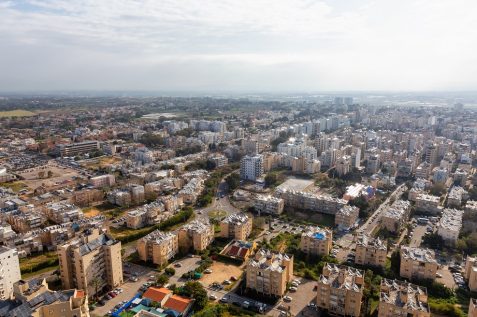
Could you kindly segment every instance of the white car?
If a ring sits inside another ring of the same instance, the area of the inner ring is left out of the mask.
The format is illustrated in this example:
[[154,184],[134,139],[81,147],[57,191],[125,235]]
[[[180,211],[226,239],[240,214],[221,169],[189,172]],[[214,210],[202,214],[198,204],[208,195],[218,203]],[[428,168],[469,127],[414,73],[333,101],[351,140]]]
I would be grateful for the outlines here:
[[209,297],[209,299],[214,300],[214,301],[217,300],[217,296],[213,294],[212,293]]
[[292,301],[292,297],[288,296],[285,296],[283,297],[284,301],[291,302]]
[[204,273],[208,274],[212,273],[212,270],[211,269],[207,269],[203,271],[205,272]]
[[293,286],[289,288],[290,291],[295,292],[297,291],[297,287]]

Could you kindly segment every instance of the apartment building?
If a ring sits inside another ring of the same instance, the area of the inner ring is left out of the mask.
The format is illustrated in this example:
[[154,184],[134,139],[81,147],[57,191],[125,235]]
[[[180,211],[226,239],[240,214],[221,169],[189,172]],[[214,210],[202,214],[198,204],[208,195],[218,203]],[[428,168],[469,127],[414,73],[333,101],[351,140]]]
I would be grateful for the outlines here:
[[435,258],[435,253],[433,250],[420,248],[416,248],[404,246],[401,246],[400,255],[401,259],[400,268],[400,276],[409,280],[416,279],[422,280],[423,279],[430,279],[434,280],[439,266]]
[[32,211],[28,211],[26,214],[17,210],[6,214],[6,220],[11,226],[14,230],[20,233],[24,233],[41,228],[41,227],[46,221],[46,217],[38,212]]
[[477,213],[477,201],[469,200],[466,203],[465,208],[465,212],[471,214]]
[[383,278],[380,287],[380,296],[378,310],[378,317],[410,316],[417,317],[430,317],[431,313],[428,303],[428,296],[426,288],[403,281],[393,280]]
[[13,284],[21,279],[20,268],[18,254],[17,250],[12,248],[8,248],[4,246],[0,246],[0,300],[6,300],[11,298],[13,294]]
[[111,174],[106,174],[108,175],[103,175],[92,177],[89,181],[89,182],[93,187],[97,188],[106,187],[110,187],[114,185],[115,183],[115,176]]
[[56,153],[62,157],[71,157],[92,152],[99,150],[99,146],[100,146],[98,141],[87,141],[85,142],[76,143],[68,144],[64,144],[56,145]]
[[447,206],[450,207],[460,208],[463,200],[468,198],[468,192],[463,188],[459,186],[456,186],[452,187],[448,194],[447,199]]
[[178,196],[182,198],[184,203],[191,204],[195,204],[198,198],[198,197],[202,191],[204,186],[204,180],[201,178],[192,178],[178,193]]
[[275,194],[275,196],[284,199],[285,204],[285,208],[306,210],[328,214],[335,214],[343,207],[347,205],[347,201],[342,199],[336,198],[326,195],[320,195],[313,193],[306,192],[287,189],[278,189]]
[[398,233],[401,229],[407,222],[409,218],[411,208],[411,204],[409,201],[401,200],[397,200],[389,207],[387,209],[383,214],[381,218],[381,226],[389,231],[394,233]]
[[219,168],[224,166],[228,164],[228,160],[226,156],[219,154],[217,154],[208,158],[208,162],[210,162],[215,168]]
[[242,158],[240,166],[240,175],[242,180],[256,181],[258,179],[262,177],[263,173],[263,155],[258,154],[253,156],[246,156]]
[[466,261],[465,267],[464,278],[467,280],[469,288],[472,291],[477,291],[477,257],[475,257],[467,256]]
[[214,226],[204,219],[205,220],[195,220],[183,226],[177,231],[179,248],[181,251],[186,252],[190,250],[199,251],[206,249],[209,244],[213,241],[214,237]]
[[282,213],[284,208],[284,200],[280,198],[278,198],[268,195],[269,196],[261,195],[257,195],[254,206],[255,210],[260,214],[264,213],[262,214],[278,215]]
[[88,299],[84,291],[75,289],[68,290],[54,291],[50,290],[45,279],[33,279],[29,281],[20,280],[14,284],[14,292],[15,300],[4,301],[0,302],[0,316],[7,317],[22,317],[20,316],[44,317],[48,316],[55,317],[89,317]]
[[309,227],[302,233],[299,247],[302,252],[309,255],[327,255],[330,253],[332,246],[332,232],[329,228]]
[[156,202],[142,206],[134,210],[128,212],[126,216],[126,224],[128,228],[138,229],[146,226],[155,224],[160,209],[163,205]]
[[357,237],[356,242],[356,250],[355,263],[361,265],[369,265],[384,268],[386,263],[387,250],[387,246],[385,242],[378,238],[373,238],[364,234]]
[[170,196],[164,196],[160,198],[160,200],[164,205],[165,210],[168,211],[174,212],[178,210],[184,206],[183,198],[178,196],[168,195]]
[[248,263],[246,267],[246,287],[257,292],[268,296],[279,297],[284,295],[286,291],[286,285],[292,280],[293,272],[293,256],[282,253],[275,253],[269,250],[260,249]]
[[349,228],[356,224],[357,221],[359,216],[359,208],[358,208],[354,206],[346,205],[341,208],[338,211],[335,216],[335,225],[336,225],[341,228]]
[[142,238],[138,240],[137,245],[137,249],[139,257],[142,261],[148,261],[158,265],[162,265],[166,263],[178,253],[179,250],[178,235],[170,232],[163,232],[156,230]]
[[104,193],[102,190],[98,189],[82,189],[84,190],[76,191],[73,193],[72,202],[74,204],[81,207],[85,207],[90,206],[96,203],[102,202],[104,198]]
[[318,280],[316,302],[317,306],[321,309],[327,311],[331,314],[343,316],[351,316],[356,317],[360,316],[364,285],[364,271],[346,266],[327,263],[323,266],[323,271]]
[[471,298],[470,300],[468,312],[468,317],[477,317],[477,299]]
[[441,212],[442,208],[442,207],[439,206],[440,202],[440,197],[422,193],[417,195],[415,203],[416,210],[422,212],[428,213],[434,215],[435,215]]
[[47,204],[43,209],[43,211],[47,218],[57,224],[61,224],[63,223],[76,221],[84,218],[84,215],[80,208],[74,205],[70,204],[65,201],[61,201],[59,202],[55,202]]
[[123,283],[123,275],[121,253],[121,242],[113,239],[109,234],[101,232],[98,228],[94,228],[85,232],[83,235],[63,245],[58,247],[58,253],[60,269],[60,275],[63,286],[66,289],[76,288],[85,290],[88,296],[92,296],[104,288],[112,289]]
[[221,237],[227,238],[231,238],[237,240],[246,241],[249,235],[251,234],[253,221],[251,217],[250,217],[244,213],[237,213],[229,215],[220,222],[221,234],[220,232]]
[[437,231],[438,235],[442,237],[445,242],[450,245],[455,245],[458,239],[460,231],[462,227],[462,220],[464,212],[463,210],[453,209],[447,208],[444,209],[441,217],[437,225],[438,230]]

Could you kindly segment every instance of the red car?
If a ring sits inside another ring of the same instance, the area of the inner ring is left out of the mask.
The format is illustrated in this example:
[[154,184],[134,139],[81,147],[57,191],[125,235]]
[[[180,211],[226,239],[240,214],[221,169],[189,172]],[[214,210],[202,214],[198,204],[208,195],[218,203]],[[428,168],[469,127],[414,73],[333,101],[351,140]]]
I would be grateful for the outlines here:
[[110,292],[107,294],[113,298],[117,296],[114,292]]

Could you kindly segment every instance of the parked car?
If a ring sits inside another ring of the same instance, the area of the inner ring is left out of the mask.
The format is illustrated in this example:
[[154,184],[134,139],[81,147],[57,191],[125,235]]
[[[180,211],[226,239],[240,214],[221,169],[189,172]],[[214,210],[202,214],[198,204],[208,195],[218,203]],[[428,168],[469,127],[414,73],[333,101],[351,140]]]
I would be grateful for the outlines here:
[[214,300],[214,301],[217,300],[217,296],[213,294],[212,293],[209,297],[209,299]]
[[228,301],[228,298],[225,296],[223,296],[220,300],[220,302],[225,303],[229,302]]
[[290,291],[295,292],[297,291],[297,287],[293,286],[289,288]]
[[288,296],[285,296],[283,297],[284,301],[291,302],[292,301],[292,297],[291,297],[287,295]]
[[227,285],[231,285],[233,283],[229,280],[225,280],[224,279],[223,284]]

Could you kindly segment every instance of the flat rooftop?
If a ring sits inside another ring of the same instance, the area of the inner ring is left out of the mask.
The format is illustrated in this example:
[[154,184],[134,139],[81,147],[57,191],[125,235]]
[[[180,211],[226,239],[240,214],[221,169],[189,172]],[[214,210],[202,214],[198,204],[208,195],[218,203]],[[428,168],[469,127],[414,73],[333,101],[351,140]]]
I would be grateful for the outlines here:
[[301,179],[293,178],[290,178],[276,188],[278,189],[289,190],[302,191],[306,191],[309,187],[313,186],[314,182],[313,180]]

